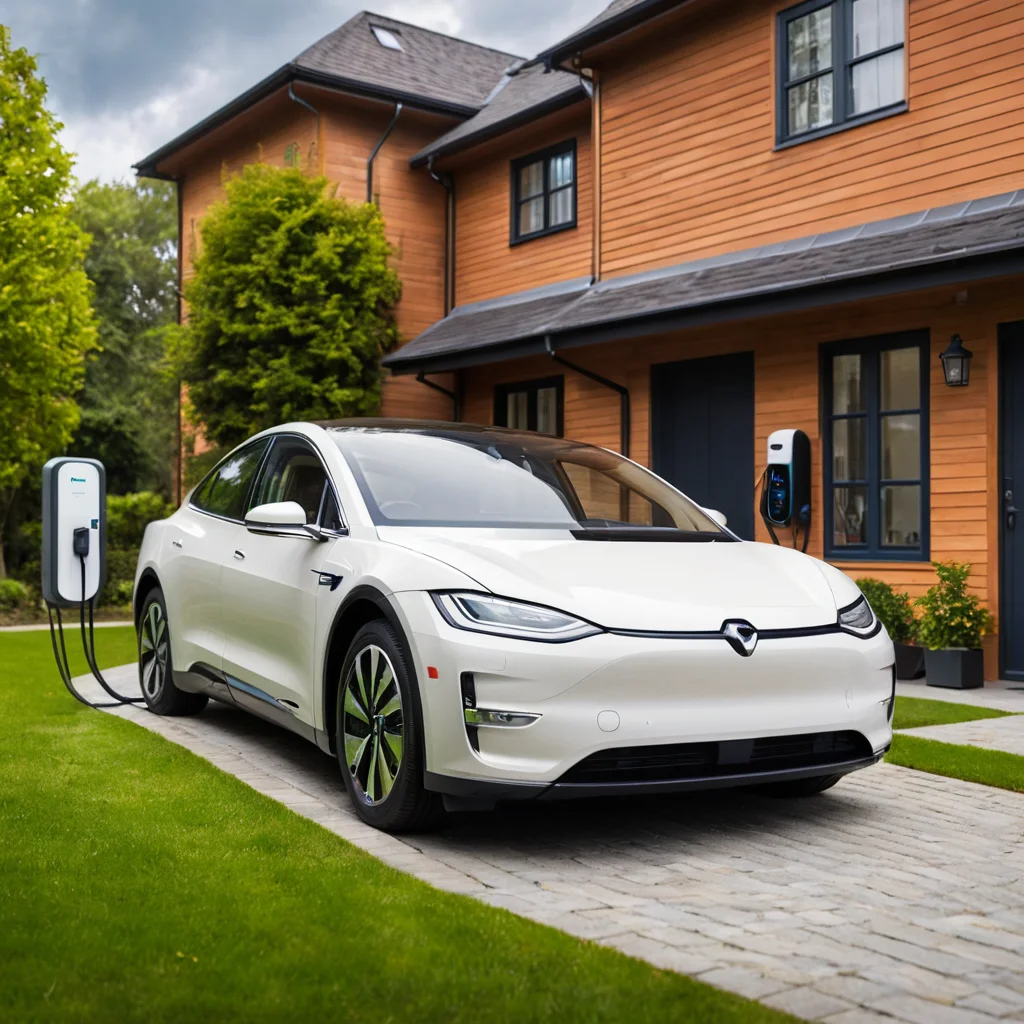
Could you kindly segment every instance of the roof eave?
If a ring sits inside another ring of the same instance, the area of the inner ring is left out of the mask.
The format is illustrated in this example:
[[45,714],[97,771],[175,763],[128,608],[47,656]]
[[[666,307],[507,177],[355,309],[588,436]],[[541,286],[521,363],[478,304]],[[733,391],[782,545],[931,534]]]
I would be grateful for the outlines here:
[[447,145],[435,147],[429,147],[410,158],[410,166],[415,169],[425,166],[432,159],[453,155],[500,136],[548,115],[569,107],[587,98],[587,92],[581,83],[577,88],[520,111],[514,115],[494,123],[460,138]]
[[690,0],[643,0],[621,13],[595,25],[581,30],[540,53],[528,63],[526,67],[543,64],[550,70],[577,54],[632,30],[648,20]]
[[546,353],[546,338],[554,339],[557,350],[625,340],[689,328],[709,326],[877,298],[950,285],[1024,274],[1024,248],[1017,242],[972,255],[936,261],[830,281],[813,282],[769,292],[762,291],[649,313],[640,313],[577,327],[557,328],[505,341],[473,351],[441,353],[431,356],[402,358],[402,348],[385,358],[384,363],[394,376],[423,372],[440,373]]
[[479,107],[426,98],[395,89],[390,89],[309,69],[293,63],[283,66],[133,166],[139,177],[173,179],[159,170],[159,165],[180,150],[192,144],[289,83],[299,82],[347,93],[355,96],[389,102],[400,102],[408,107],[430,113],[466,118],[478,113]]

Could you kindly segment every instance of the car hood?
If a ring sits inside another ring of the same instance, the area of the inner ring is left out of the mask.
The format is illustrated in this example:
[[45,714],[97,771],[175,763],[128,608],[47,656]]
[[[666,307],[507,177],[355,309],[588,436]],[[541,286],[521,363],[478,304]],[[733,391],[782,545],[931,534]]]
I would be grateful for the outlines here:
[[756,543],[607,542],[578,540],[566,531],[401,528],[387,527],[379,529],[380,539],[432,557],[461,571],[495,594],[559,608],[610,629],[654,631],[717,631],[726,620],[743,618],[762,630],[826,625],[836,622],[837,603],[818,561],[791,549]]

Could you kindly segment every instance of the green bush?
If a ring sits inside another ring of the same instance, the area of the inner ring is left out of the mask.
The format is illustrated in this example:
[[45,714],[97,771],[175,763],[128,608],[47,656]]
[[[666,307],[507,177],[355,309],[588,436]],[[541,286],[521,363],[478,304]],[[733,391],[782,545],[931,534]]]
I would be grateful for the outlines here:
[[982,606],[979,597],[967,592],[967,583],[971,569],[971,565],[951,562],[933,564],[940,581],[915,603],[922,613],[918,634],[920,642],[931,650],[938,650],[959,648],[978,649],[991,624],[991,614]]
[[149,523],[167,518],[175,511],[175,506],[156,493],[142,492],[134,494],[116,496],[112,495],[107,497],[107,534],[108,554],[110,549],[127,549],[138,548],[141,544],[146,527]]
[[191,417],[212,444],[231,446],[268,427],[297,420],[325,420],[378,414],[381,396],[381,357],[400,341],[392,310],[400,298],[401,287],[380,211],[373,203],[352,204],[332,194],[326,178],[311,178],[301,169],[252,164],[224,183],[225,200],[210,207],[201,223],[202,248],[194,262],[194,276],[186,288],[189,320],[176,335],[175,361],[187,389]]
[[138,548],[119,549],[107,548],[107,581],[97,600],[97,607],[125,606],[131,604],[134,580],[139,554]]
[[30,599],[29,591],[25,584],[13,579],[0,579],[0,612],[12,612],[20,610],[28,604]]
[[908,644],[914,643],[917,637],[918,626],[909,594],[905,592],[899,593],[889,584],[881,580],[870,578],[864,578],[856,581],[864,596],[894,642]]

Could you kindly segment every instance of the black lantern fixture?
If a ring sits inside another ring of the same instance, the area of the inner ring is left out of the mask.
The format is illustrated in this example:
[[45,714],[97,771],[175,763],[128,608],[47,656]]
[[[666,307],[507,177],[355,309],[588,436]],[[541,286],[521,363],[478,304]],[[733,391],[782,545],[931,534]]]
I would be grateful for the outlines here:
[[963,387],[968,386],[970,378],[970,365],[974,354],[964,347],[962,339],[959,335],[953,335],[949,347],[940,355],[943,365],[946,386],[954,387]]

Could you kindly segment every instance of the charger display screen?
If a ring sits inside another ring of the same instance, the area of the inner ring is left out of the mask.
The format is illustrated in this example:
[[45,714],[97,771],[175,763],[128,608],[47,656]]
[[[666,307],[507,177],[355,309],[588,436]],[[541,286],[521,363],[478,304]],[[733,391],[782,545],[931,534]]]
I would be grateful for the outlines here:
[[774,466],[769,469],[767,484],[768,496],[768,515],[772,522],[785,526],[790,521],[790,484],[788,468],[783,466]]

